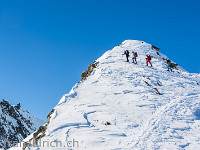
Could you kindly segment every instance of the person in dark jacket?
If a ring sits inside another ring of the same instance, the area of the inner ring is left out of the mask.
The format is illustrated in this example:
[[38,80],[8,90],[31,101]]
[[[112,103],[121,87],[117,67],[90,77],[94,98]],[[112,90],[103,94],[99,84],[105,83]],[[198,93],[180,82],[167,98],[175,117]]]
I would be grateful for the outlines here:
[[151,60],[151,56],[149,55],[145,55],[147,56],[146,60],[146,64],[148,67],[148,62],[151,66],[152,68]]
[[171,60],[168,59],[167,62],[168,66],[168,70],[166,71],[172,71],[171,64]]
[[125,53],[122,55],[126,55],[127,61],[128,62],[129,62],[129,58],[128,60],[129,56],[129,51],[127,50],[123,52]]
[[133,63],[137,64],[137,60],[136,59],[138,56],[137,52],[132,52],[133,54],[133,59],[132,57]]

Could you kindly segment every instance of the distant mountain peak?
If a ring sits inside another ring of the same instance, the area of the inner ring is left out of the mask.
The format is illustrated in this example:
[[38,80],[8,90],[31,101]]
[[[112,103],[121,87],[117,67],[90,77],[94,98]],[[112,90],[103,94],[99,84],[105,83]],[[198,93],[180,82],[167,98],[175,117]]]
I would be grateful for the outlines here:
[[[25,138],[37,129],[40,125],[44,124],[44,121],[40,120],[33,116],[27,111],[22,109],[20,103],[15,106],[11,105],[9,102],[9,101],[3,99],[0,103],[0,148],[8,148],[14,145],[12,144],[18,142],[19,142]],[[4,143],[9,142],[6,144]]]

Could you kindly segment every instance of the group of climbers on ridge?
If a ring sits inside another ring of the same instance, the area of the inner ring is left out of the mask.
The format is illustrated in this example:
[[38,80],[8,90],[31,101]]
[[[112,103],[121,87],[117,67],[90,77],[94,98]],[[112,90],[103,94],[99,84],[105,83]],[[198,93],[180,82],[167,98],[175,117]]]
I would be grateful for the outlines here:
[[[132,52],[133,54],[133,58],[132,59],[133,63],[137,64],[137,60],[136,59],[138,56],[137,52]],[[124,54],[122,55],[126,55],[127,61],[128,63],[129,61],[129,55],[130,57],[129,53],[130,54],[128,50],[124,51]]]
[[[135,53],[133,50],[132,54],[133,54],[132,60],[134,64],[137,64],[137,59],[138,55],[136,51]],[[146,65],[147,67],[149,63],[151,66],[152,67],[153,67],[151,61],[151,57],[152,59],[151,55],[146,55]],[[125,53],[121,55],[126,55],[127,61],[128,63],[129,61],[129,57],[130,55],[129,50],[125,50],[124,52]],[[171,60],[168,59],[167,61],[168,67],[167,65],[168,70],[166,71],[172,71],[171,64]]]

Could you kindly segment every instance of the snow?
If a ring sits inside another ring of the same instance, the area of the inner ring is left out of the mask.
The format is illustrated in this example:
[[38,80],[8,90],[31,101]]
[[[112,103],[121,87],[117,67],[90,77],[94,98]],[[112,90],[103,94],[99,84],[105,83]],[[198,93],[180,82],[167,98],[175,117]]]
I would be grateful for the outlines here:
[[[30,122],[33,123],[33,124],[36,129],[40,127],[42,125],[46,123],[42,120],[32,115],[27,111],[22,109],[21,107],[19,110],[19,111],[22,116],[27,120],[28,120],[32,121]],[[30,130],[30,134],[31,133],[34,131]],[[28,126],[27,129],[29,129]]]
[[[113,49],[106,52],[103,56],[98,59],[99,65],[85,81],[78,83],[74,86],[69,94],[64,95],[56,107],[49,124],[45,136],[41,141],[61,141],[66,144],[66,142],[74,139],[78,142],[78,146],[73,149],[101,150],[120,149],[125,150],[140,149],[160,149],[164,150],[169,149],[199,149],[200,145],[200,130],[199,126],[200,122],[200,105],[199,101],[200,97],[200,74],[189,73],[179,66],[172,72],[167,72],[167,66],[162,58],[169,59],[159,52],[159,56],[156,50],[151,49],[151,45],[142,41],[130,40],[126,40],[119,46],[114,47]],[[126,49],[130,51],[136,51],[138,54],[138,65],[128,62],[123,54]],[[153,67],[146,66],[145,58],[147,53],[153,56],[152,61]],[[66,149],[66,147],[47,147],[28,148],[30,149],[45,150]],[[157,88],[161,95],[155,93]],[[111,125],[105,125],[107,121]]]
[[[37,118],[33,116],[28,112],[25,110],[21,108],[16,108],[15,106],[11,106],[9,102],[4,100],[5,101],[1,102],[0,111],[0,125],[1,123],[0,129],[1,133],[0,137],[0,144],[1,148],[5,148],[5,143],[9,141],[10,142],[10,146],[12,146],[13,142],[21,141],[24,139],[24,135],[29,135],[29,134],[34,132],[37,128],[45,123],[44,121]],[[9,104],[8,108],[4,107],[4,106],[6,102],[8,106]],[[19,128],[22,128],[20,131]]]

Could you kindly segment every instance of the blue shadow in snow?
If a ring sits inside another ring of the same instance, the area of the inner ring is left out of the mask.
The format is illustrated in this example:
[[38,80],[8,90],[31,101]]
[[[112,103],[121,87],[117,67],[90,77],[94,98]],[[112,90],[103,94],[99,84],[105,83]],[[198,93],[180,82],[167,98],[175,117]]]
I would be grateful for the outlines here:
[[179,147],[184,148],[190,145],[190,143],[188,143],[184,145],[179,145]]
[[121,134],[110,134],[108,135],[115,136],[120,136],[125,137],[127,136],[123,133]]
[[195,115],[196,119],[196,120],[200,120],[200,109],[197,109],[193,114]]

